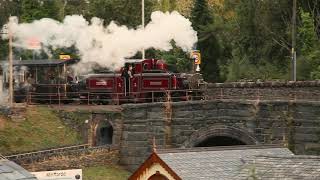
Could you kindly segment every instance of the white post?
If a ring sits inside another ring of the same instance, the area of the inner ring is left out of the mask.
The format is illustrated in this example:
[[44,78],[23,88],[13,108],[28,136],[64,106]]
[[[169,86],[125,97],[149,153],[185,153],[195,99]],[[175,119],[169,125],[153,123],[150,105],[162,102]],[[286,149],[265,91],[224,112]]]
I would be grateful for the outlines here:
[[[145,26],[145,22],[144,7],[144,0],[142,0],[142,8],[141,6],[142,10],[141,8],[142,14],[142,25],[144,31]],[[143,47],[142,52],[142,58],[144,61],[145,57],[145,50]]]
[[9,104],[11,108],[13,105],[13,62],[12,45],[12,39],[11,24],[11,20],[9,19],[8,27],[9,43]]

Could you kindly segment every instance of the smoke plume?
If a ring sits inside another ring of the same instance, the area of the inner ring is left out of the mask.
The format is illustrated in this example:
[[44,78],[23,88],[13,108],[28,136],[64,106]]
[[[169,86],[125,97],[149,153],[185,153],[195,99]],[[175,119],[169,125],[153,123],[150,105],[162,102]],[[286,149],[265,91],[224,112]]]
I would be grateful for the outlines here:
[[[14,47],[28,48],[28,40],[33,39],[37,39],[40,43],[44,51],[48,52],[49,48],[62,48],[74,46],[78,49],[82,62],[95,62],[102,66],[112,68],[118,68],[122,66],[125,59],[133,56],[142,49],[154,48],[160,50],[169,51],[172,47],[170,43],[173,39],[177,46],[182,48],[185,51],[189,51],[197,41],[197,34],[193,29],[190,21],[177,12],[167,13],[157,11],[152,13],[150,23],[145,26],[145,28],[139,27],[135,29],[130,29],[125,26],[120,26],[113,22],[106,26],[103,25],[103,20],[95,17],[89,22],[79,15],[66,16],[62,22],[47,18],[45,18],[28,23],[19,23],[16,17],[11,17],[11,27],[14,38]],[[8,38],[6,35],[2,38]]]

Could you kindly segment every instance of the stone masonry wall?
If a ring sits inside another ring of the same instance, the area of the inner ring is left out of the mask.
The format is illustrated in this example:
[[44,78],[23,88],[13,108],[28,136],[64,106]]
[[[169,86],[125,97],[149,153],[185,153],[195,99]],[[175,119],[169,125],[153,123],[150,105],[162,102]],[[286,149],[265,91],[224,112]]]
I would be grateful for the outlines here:
[[206,94],[208,97],[208,99],[221,99],[219,98],[228,99],[254,99],[275,100],[279,99],[286,100],[298,99],[303,100],[301,99],[308,100],[320,100],[320,81],[298,81],[294,82],[243,82],[221,83],[213,83],[207,84],[206,89]]
[[147,158],[151,151],[152,147],[152,140],[155,136],[157,148],[163,148],[172,147],[176,148],[181,147],[191,147],[196,145],[207,138],[214,136],[225,136],[235,138],[247,144],[283,144],[298,154],[316,154],[320,152],[320,102],[296,101],[271,101],[227,100],[214,100],[210,101],[202,101],[167,103],[144,104],[130,105],[123,105],[123,135],[121,140],[120,157],[120,163],[127,166],[129,169],[134,170]]
[[45,158],[39,159],[36,161],[27,160],[23,161],[24,160],[17,162],[26,169],[30,171],[47,171],[61,169],[61,170],[66,169],[80,168],[93,166],[114,164],[113,165],[118,164],[119,158],[119,153],[118,149],[101,148],[95,149],[76,151],[66,153],[62,154],[59,154]]

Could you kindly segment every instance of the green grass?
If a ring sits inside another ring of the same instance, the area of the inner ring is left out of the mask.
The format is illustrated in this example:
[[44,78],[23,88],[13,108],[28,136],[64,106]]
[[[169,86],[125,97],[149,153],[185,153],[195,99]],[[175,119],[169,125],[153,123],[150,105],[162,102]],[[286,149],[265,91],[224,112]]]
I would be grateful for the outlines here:
[[83,170],[84,180],[127,180],[131,173],[125,170],[120,167],[101,166],[97,166],[95,167],[89,167],[83,168]]
[[9,120],[2,121],[2,126],[0,129],[0,154],[8,154],[31,151],[63,146],[70,145],[78,144],[82,143],[79,134],[73,130],[65,126],[57,116],[49,108],[43,107],[32,107],[27,109],[26,116],[26,120],[18,123],[13,121]]

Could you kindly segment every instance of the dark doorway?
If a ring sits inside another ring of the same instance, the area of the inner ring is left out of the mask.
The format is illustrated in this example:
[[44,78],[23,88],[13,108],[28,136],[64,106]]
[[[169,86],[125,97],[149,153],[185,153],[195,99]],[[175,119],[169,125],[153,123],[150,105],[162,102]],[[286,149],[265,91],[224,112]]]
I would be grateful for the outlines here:
[[159,171],[157,171],[157,173],[148,178],[148,180],[168,180],[168,178],[163,175],[159,173]]
[[110,145],[112,144],[113,132],[113,128],[109,123],[107,124],[103,124],[105,125],[101,127],[98,131],[98,140],[97,145]]
[[196,147],[204,147],[221,146],[229,146],[242,145],[246,145],[245,143],[237,139],[231,137],[223,136],[213,136],[208,138],[196,145]]

